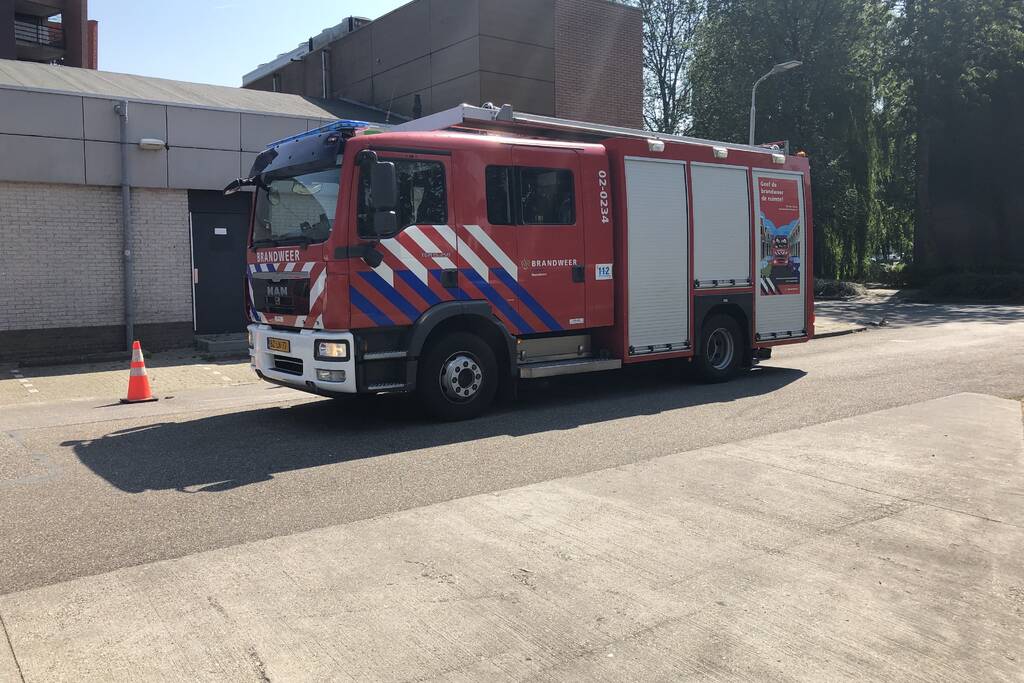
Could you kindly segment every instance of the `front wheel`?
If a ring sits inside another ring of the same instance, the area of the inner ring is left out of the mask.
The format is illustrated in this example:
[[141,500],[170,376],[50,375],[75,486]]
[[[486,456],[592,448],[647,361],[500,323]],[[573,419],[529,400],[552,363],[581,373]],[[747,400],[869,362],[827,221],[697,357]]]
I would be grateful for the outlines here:
[[741,366],[741,354],[746,347],[740,333],[739,325],[731,316],[719,314],[713,316],[706,320],[702,328],[698,355],[693,360],[694,368],[700,379],[706,382],[715,383],[727,381],[737,374]]
[[431,345],[420,361],[417,380],[417,392],[422,405],[435,417],[448,422],[469,419],[479,416],[491,405],[498,387],[498,368],[494,352],[488,344],[475,335],[465,332],[456,332],[443,337]]

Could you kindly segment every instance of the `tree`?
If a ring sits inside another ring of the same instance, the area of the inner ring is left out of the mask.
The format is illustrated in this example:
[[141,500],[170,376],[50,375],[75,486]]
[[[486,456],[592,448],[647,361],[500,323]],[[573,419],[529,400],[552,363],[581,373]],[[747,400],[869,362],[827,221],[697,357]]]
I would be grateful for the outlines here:
[[1024,8],[1018,0],[892,0],[900,50],[892,65],[893,74],[906,83],[908,94],[906,115],[915,139],[916,196],[914,242],[915,269],[924,276],[952,270],[996,271],[1024,267],[1024,240],[1020,237],[1024,216],[1024,204],[1019,199],[1024,176],[1018,156],[1024,149],[1024,126],[1020,113],[1024,107]]
[[874,0],[709,0],[706,20],[701,25],[691,78],[693,85],[693,133],[705,137],[746,142],[751,84],[776,63],[794,59],[805,62],[801,68],[767,80],[758,91],[758,136],[760,140],[790,140],[793,147],[806,150],[811,158],[815,224],[815,272],[833,277],[859,277],[864,273],[872,247],[869,230],[872,89],[871,72],[863,65],[864,47],[872,34],[867,28]]
[[681,133],[689,124],[691,91],[688,74],[695,47],[694,38],[703,13],[703,0],[632,0],[631,4],[641,8],[643,19],[644,76],[644,122],[647,129],[668,133]]

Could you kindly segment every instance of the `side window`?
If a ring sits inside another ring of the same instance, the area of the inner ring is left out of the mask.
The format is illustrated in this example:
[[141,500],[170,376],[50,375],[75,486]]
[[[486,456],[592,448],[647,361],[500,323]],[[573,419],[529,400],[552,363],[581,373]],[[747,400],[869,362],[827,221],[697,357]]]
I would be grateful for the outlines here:
[[512,167],[500,166],[488,166],[485,171],[486,183],[486,194],[488,222],[493,225],[511,225],[515,223],[512,210],[513,204],[512,199],[513,195],[512,188]]
[[575,223],[575,202],[573,176],[572,171],[564,169],[518,168],[520,203],[520,219],[523,224],[558,225],[566,225]]
[[[398,220],[398,225],[402,228],[412,225],[443,225],[447,223],[447,201],[444,165],[439,162],[403,159],[387,159],[395,163],[398,186],[398,205],[396,209]],[[357,206],[357,227],[360,235],[372,235],[372,215],[368,208],[371,191],[368,173],[360,171],[360,176]]]

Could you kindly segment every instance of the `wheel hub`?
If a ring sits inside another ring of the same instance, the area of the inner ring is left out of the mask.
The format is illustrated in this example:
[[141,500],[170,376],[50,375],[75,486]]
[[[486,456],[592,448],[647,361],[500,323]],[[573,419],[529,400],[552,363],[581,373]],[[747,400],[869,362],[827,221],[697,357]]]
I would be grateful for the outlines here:
[[713,331],[709,337],[708,341],[707,356],[707,362],[716,370],[723,370],[729,367],[732,363],[734,352],[734,344],[732,336],[726,328],[718,328]]
[[482,372],[476,358],[468,352],[459,352],[448,358],[442,365],[439,381],[444,395],[450,400],[458,402],[464,402],[472,399],[480,389],[482,382]]

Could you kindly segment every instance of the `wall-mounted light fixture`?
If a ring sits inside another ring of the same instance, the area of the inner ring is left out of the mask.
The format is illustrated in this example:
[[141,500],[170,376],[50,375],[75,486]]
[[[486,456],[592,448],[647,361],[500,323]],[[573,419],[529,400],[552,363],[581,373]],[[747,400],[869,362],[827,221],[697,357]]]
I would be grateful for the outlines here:
[[153,138],[143,138],[139,140],[138,145],[141,149],[148,150],[159,150],[167,148],[164,140]]

